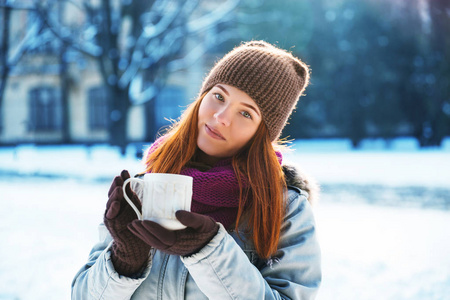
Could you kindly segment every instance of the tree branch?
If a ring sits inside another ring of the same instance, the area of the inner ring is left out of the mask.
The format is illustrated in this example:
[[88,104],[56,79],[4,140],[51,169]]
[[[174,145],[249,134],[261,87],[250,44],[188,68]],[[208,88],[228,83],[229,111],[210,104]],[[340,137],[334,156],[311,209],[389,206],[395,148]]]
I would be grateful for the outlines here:
[[4,2],[0,3],[0,8],[10,8],[16,10],[34,10],[35,8],[35,7],[31,5],[27,5],[22,3],[18,4],[14,2],[16,1],[6,0],[6,2]]
[[[165,11],[162,11],[162,18],[158,23],[151,26],[144,27],[142,33],[137,40],[135,47],[131,56],[130,62],[128,66],[123,74],[119,80],[119,86],[123,87],[129,84],[133,78],[138,72],[140,68],[143,58],[146,53],[145,49],[147,45],[150,41],[163,33],[167,33],[167,30],[177,17],[182,13],[185,6],[192,4],[187,0],[183,6],[175,6],[172,4],[166,7],[166,11],[170,11],[170,13],[166,13]],[[148,58],[153,59],[151,53]]]
[[168,63],[168,72],[174,72],[189,68],[191,66],[197,62],[200,58],[212,48],[225,42],[235,37],[235,33],[232,29],[227,31],[223,31],[220,35],[215,35],[215,39],[212,41],[211,40],[200,43],[181,59],[174,60]]
[[13,65],[17,64],[20,59],[24,54],[27,51],[31,49],[36,48],[36,42],[40,43],[37,45],[42,45],[44,40],[45,39],[38,39],[39,33],[42,29],[43,28],[43,24],[38,18],[33,24],[31,28],[26,34],[26,35],[19,44],[16,49],[11,56],[9,60],[9,65]]
[[50,11],[49,7],[46,8],[39,4],[36,4],[35,10],[40,17],[43,22],[51,31],[57,38],[67,45],[81,52],[82,53],[92,57],[99,57],[103,51],[101,47],[93,43],[79,43],[68,31],[64,31],[65,27],[58,23],[54,22],[47,12]]
[[129,98],[131,102],[135,105],[137,105],[142,104],[151,100],[157,96],[159,90],[157,87],[159,83],[159,81],[153,82],[143,91],[141,91],[142,87],[142,83],[143,79],[142,76],[138,75],[138,76],[134,77],[130,84],[129,94]]
[[240,1],[241,0],[229,0],[220,5],[214,10],[210,13],[188,23],[187,28],[189,34],[194,34],[207,29],[211,27],[216,25],[225,19],[231,17],[230,13],[236,8]]

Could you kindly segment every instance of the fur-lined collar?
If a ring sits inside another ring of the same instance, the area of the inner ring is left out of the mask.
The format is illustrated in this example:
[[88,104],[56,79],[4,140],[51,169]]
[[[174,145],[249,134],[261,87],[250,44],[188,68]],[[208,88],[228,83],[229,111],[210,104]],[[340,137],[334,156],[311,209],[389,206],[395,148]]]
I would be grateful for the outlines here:
[[311,204],[318,200],[319,192],[319,187],[314,178],[310,176],[305,173],[297,166],[291,164],[286,165],[282,165],[282,169],[285,175],[286,185],[296,187],[308,193],[308,200]]

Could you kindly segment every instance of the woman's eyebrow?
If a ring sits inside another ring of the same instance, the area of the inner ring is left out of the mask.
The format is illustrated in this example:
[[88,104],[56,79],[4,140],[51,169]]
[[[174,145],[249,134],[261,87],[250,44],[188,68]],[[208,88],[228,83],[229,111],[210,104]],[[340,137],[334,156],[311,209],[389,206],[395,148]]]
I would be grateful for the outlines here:
[[224,88],[226,87],[222,87],[224,86],[217,84],[219,85],[215,85],[219,88],[222,89],[227,96],[229,96],[229,92]]
[[[257,115],[260,116],[260,114],[256,108],[250,104],[243,102],[240,103],[245,106],[250,108],[250,109],[254,110]],[[228,96],[230,96],[228,90],[227,92],[226,88],[221,85],[217,84],[216,87],[217,87],[224,91],[224,93]]]
[[243,102],[240,103],[245,106],[250,108],[250,109],[254,110],[257,115],[260,116],[260,114],[257,109],[253,106],[247,103]]

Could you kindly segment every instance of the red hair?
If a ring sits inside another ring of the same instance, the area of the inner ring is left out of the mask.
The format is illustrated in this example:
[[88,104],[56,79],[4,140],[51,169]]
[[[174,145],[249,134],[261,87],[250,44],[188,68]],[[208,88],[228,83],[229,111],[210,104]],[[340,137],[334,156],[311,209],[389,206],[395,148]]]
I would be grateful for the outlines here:
[[[268,258],[276,252],[278,244],[284,210],[284,194],[286,190],[286,185],[283,172],[277,158],[265,124],[262,121],[255,134],[245,147],[232,158],[232,165],[237,178],[246,178],[248,189],[243,189],[243,184],[239,180],[240,190],[240,197],[236,226],[236,229],[242,221],[246,232],[250,234],[258,255],[263,258]],[[168,130],[166,137],[154,151],[148,154],[145,160],[147,172],[179,174],[184,166],[193,158],[197,150],[198,122],[198,113],[200,105],[207,91],[188,107],[177,123]]]

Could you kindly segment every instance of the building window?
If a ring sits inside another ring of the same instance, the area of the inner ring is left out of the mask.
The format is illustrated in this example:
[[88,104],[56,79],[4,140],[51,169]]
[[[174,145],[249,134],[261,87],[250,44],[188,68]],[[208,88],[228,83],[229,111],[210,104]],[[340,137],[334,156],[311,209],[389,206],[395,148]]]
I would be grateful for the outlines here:
[[38,132],[41,131],[60,131],[62,128],[62,111],[61,96],[59,90],[53,87],[45,86],[30,89],[30,118],[29,116],[30,124],[30,131]]
[[106,130],[108,127],[109,101],[108,92],[108,88],[102,86],[91,88],[88,92],[88,99],[89,103],[88,107],[89,125],[90,130]]

